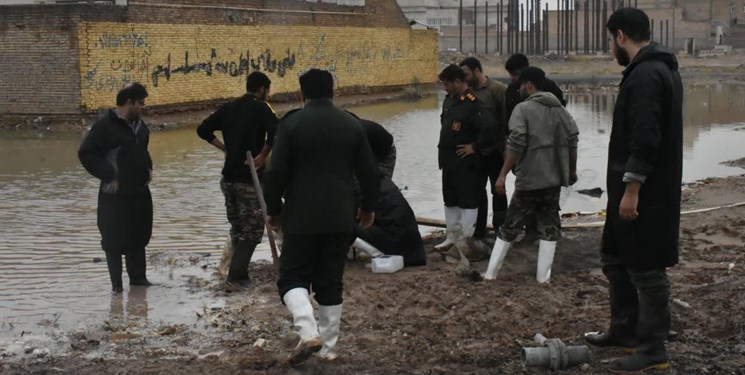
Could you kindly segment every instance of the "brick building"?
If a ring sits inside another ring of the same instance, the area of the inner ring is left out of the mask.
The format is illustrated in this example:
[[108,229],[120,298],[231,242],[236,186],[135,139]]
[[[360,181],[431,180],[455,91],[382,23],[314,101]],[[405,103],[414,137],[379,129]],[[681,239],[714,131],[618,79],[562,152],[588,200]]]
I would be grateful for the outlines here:
[[273,81],[273,92],[278,94],[298,92],[297,76],[311,67],[328,69],[335,75],[338,90],[406,85],[414,81],[433,82],[437,73],[437,37],[434,31],[411,29],[395,0],[326,0],[315,2],[300,0],[230,0],[212,1],[190,0],[137,0],[124,5],[106,4],[26,5],[0,6],[0,79],[4,86],[0,96],[0,115],[25,114],[76,114],[113,106],[115,93],[126,84],[137,81],[146,84],[151,94],[147,105],[162,106],[219,101],[238,96],[245,92],[245,77],[253,70],[264,71]]

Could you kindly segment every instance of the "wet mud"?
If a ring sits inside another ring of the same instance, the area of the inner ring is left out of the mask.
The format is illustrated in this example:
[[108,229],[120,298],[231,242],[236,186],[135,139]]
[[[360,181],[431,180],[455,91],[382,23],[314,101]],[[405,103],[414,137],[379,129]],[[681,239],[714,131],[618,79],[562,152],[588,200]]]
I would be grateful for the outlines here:
[[[608,285],[598,266],[599,229],[567,230],[558,248],[550,285],[538,285],[534,279],[537,248],[527,239],[511,250],[496,281],[484,282],[458,276],[455,266],[444,261],[439,253],[429,253],[429,265],[392,274],[372,274],[367,260],[349,261],[345,276],[345,302],[338,351],[341,359],[330,364],[314,357],[296,369],[285,362],[297,339],[291,328],[290,317],[276,294],[274,266],[264,262],[250,267],[255,287],[248,292],[232,293],[225,291],[216,273],[219,259],[173,254],[152,261],[165,262],[178,267],[198,267],[214,271],[184,279],[182,287],[199,294],[206,290],[217,302],[194,311],[192,323],[162,326],[145,318],[136,305],[121,307],[122,314],[100,323],[94,322],[75,331],[46,334],[46,343],[18,334],[10,345],[0,346],[0,368],[4,374],[156,374],[160,373],[209,374],[499,374],[544,373],[539,370],[524,370],[518,357],[522,346],[534,346],[530,337],[539,332],[550,338],[559,338],[568,344],[582,344],[582,333],[604,329],[608,321]],[[671,374],[742,374],[745,362],[745,244],[745,206],[684,215],[681,224],[681,264],[671,269],[673,326],[668,345],[672,366]],[[685,190],[684,210],[745,201],[745,176],[703,180]],[[588,365],[561,372],[567,374],[607,374],[622,351],[591,348],[592,360]],[[487,262],[472,263],[473,270],[484,271]],[[439,239],[435,235],[427,239],[428,249]]]

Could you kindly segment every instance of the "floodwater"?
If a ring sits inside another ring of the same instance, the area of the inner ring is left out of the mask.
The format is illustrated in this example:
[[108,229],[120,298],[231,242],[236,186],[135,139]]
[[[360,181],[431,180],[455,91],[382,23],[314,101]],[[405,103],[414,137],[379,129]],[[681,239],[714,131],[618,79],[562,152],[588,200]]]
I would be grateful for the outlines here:
[[[40,323],[56,322],[61,329],[72,329],[85,322],[99,322],[127,312],[142,316],[151,323],[189,323],[195,320],[194,310],[214,302],[210,293],[193,287],[194,279],[215,277],[212,272],[193,267],[174,266],[165,261],[149,262],[149,277],[160,285],[146,290],[125,288],[124,297],[111,298],[105,262],[94,262],[94,258],[103,258],[95,217],[98,183],[83,170],[75,156],[81,134],[68,135],[12,132],[0,134],[0,337],[17,337],[22,332],[44,330]],[[194,128],[152,133],[150,148],[156,170],[151,187],[155,206],[153,236],[148,252],[156,254],[186,253],[217,261],[228,233],[223,200],[218,184],[223,155],[196,136]],[[394,135],[398,154],[394,180],[402,189],[418,216],[442,218],[440,177],[436,161],[440,97],[431,97],[420,101],[387,103],[354,108],[359,116],[380,122]],[[684,180],[691,181],[707,177],[740,174],[742,170],[721,165],[720,162],[742,157],[745,140],[745,87],[732,85],[688,87],[686,98]],[[593,198],[575,193],[577,189],[604,187],[606,154],[614,96],[611,88],[569,95],[569,110],[575,117],[580,128],[579,167],[580,180],[577,185],[563,194],[563,211],[597,211],[604,207],[603,198]],[[269,260],[268,246],[262,245],[254,257]]]

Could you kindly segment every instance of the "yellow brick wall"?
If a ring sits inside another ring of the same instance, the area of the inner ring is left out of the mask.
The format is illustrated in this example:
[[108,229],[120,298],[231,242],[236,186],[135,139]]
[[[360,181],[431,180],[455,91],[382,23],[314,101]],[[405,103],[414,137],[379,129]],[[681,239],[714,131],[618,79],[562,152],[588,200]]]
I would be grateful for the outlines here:
[[438,71],[438,41],[436,32],[401,29],[338,27],[278,26],[247,26],[148,24],[93,22],[82,22],[78,28],[80,55],[81,91],[81,105],[88,110],[114,106],[116,92],[130,82],[140,82],[146,85],[149,92],[148,105],[163,105],[237,97],[244,93],[246,76],[255,69],[264,72],[272,79],[272,93],[299,92],[298,76],[310,68],[329,69],[334,75],[337,88],[361,86],[384,86],[410,84],[415,79],[421,82],[435,82]]

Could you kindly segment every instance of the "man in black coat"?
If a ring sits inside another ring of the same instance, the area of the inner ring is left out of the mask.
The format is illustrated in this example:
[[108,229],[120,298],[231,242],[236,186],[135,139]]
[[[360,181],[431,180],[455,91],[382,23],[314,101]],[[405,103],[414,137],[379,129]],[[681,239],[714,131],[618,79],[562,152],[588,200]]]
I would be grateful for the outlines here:
[[373,121],[365,119],[359,119],[362,125],[368,140],[370,146],[377,163],[380,172],[391,180],[393,175],[396,161],[396,150],[393,136],[381,125]]
[[588,342],[595,345],[634,348],[634,354],[620,360],[619,366],[621,371],[640,371],[648,369],[667,369],[669,364],[664,342],[670,329],[669,284],[665,269],[678,263],[678,252],[682,171],[682,110],[683,90],[676,57],[672,51],[650,40],[649,18],[643,11],[631,8],[624,8],[614,12],[607,22],[607,28],[613,41],[612,48],[619,64],[626,66],[615,107],[609,150],[607,181],[608,196],[607,217],[602,239],[601,259],[604,273],[609,281],[611,321],[607,332],[585,336]]
[[[283,249],[280,260],[279,294],[293,317],[294,324],[301,338],[300,344],[290,358],[290,364],[300,363],[319,350],[323,359],[332,360],[337,357],[333,350],[337,341],[342,307],[343,271],[349,244],[353,235],[356,213],[363,229],[369,228],[374,220],[374,208],[379,192],[379,179],[375,160],[359,119],[333,105],[333,76],[328,72],[312,68],[300,77],[301,92],[305,103],[305,108],[289,112],[281,121],[273,149],[272,162],[266,176],[264,193],[267,205],[267,223],[274,228],[283,227]],[[357,210],[352,187],[355,175],[359,182],[362,193],[361,208]],[[319,305],[319,321],[316,322],[309,296],[311,288]]]
[[80,162],[89,173],[101,181],[98,199],[97,224],[102,237],[101,245],[106,255],[113,293],[123,292],[122,275],[122,254],[126,259],[126,266],[130,285],[152,286],[146,276],[146,262],[145,249],[151,237],[153,216],[152,200],[148,185],[152,176],[152,161],[148,151],[149,129],[140,117],[148,94],[142,85],[135,83],[124,88],[117,94],[116,101],[117,107],[106,111],[95,122],[79,148],[78,155]]
[[[262,240],[265,224],[247,160],[247,151],[251,151],[260,177],[265,159],[271,149],[275,135],[278,119],[266,100],[270,91],[271,81],[263,72],[252,72],[247,78],[246,88],[247,93],[241,97],[224,105],[206,119],[197,129],[198,136],[225,153],[225,159],[220,186],[225,198],[227,217],[231,225],[230,234],[233,253],[226,282],[227,286],[236,289],[244,289],[250,286],[248,267],[255,249]],[[216,130],[222,132],[222,142],[215,135]]]
[[442,173],[442,187],[447,233],[445,241],[435,246],[437,251],[447,251],[455,244],[460,252],[462,262],[464,254],[469,254],[471,250],[467,243],[474,233],[483,186],[481,179],[480,163],[481,159],[479,154],[481,150],[495,146],[497,141],[497,123],[479,101],[477,97],[469,88],[463,70],[454,64],[447,67],[440,73],[439,78],[448,94],[445,99],[441,116],[441,126],[438,146],[438,163]]

